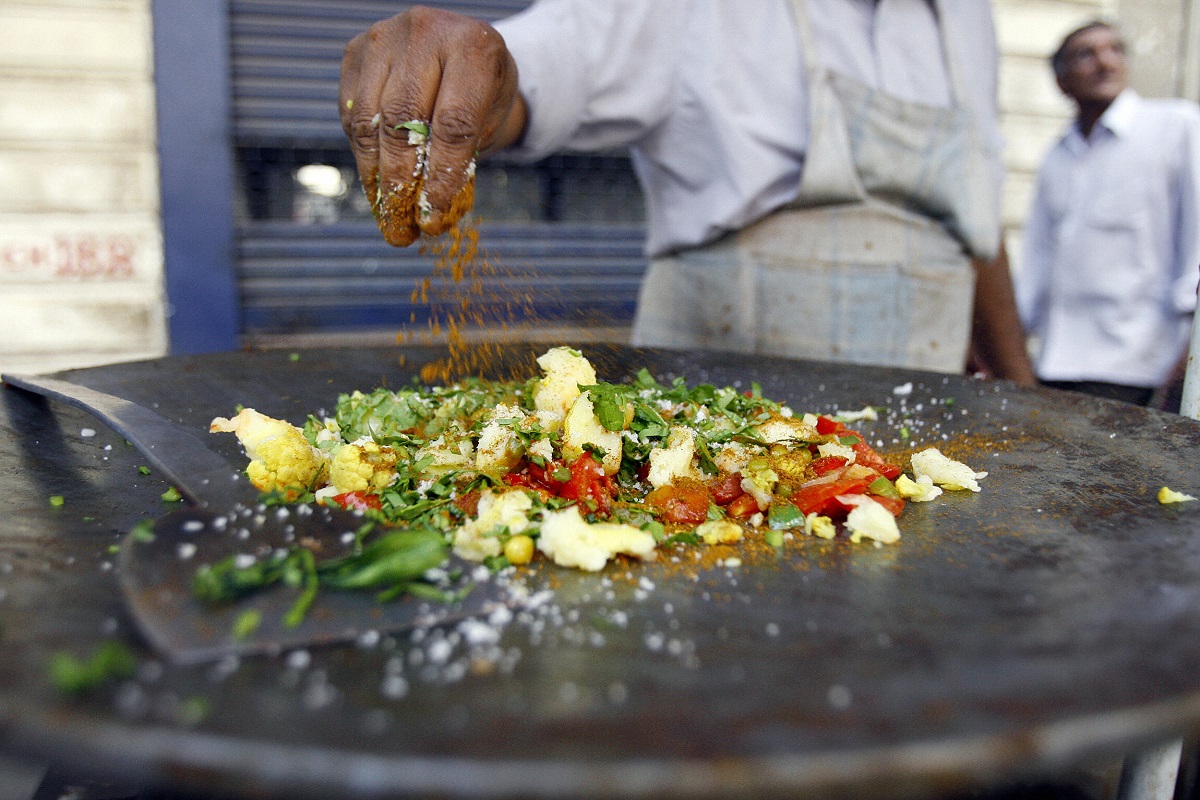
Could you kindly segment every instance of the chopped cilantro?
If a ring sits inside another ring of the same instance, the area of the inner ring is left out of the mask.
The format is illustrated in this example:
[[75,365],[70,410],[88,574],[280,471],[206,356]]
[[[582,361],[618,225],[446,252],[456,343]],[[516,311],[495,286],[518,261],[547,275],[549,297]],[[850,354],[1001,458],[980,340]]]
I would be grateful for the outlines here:
[[134,540],[143,543],[149,543],[155,541],[155,534],[153,533],[154,523],[153,519],[146,518],[137,523],[131,531],[131,535]]
[[80,694],[91,690],[110,680],[127,678],[133,675],[136,665],[136,658],[126,646],[114,641],[105,641],[88,656],[81,658],[66,652],[57,652],[52,655],[49,662],[49,670],[51,681],[59,691],[72,694]]
[[256,609],[249,609],[238,615],[233,624],[232,634],[236,640],[243,640],[249,637],[260,627],[262,620],[262,615],[260,611]]

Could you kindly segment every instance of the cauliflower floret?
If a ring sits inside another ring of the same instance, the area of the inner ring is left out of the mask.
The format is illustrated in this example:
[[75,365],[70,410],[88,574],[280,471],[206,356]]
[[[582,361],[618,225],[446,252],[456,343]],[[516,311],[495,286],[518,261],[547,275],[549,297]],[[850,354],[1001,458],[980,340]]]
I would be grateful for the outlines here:
[[451,439],[444,435],[431,440],[416,453],[417,461],[429,457],[433,461],[422,471],[423,475],[431,474],[435,475],[451,471],[471,468],[475,462],[474,448],[469,438]]
[[760,452],[758,448],[754,448],[739,442],[728,442],[723,445],[713,455],[714,462],[720,471],[731,474],[743,472],[750,459]]
[[537,364],[545,371],[535,390],[533,398],[539,421],[549,431],[555,431],[560,428],[572,404],[579,395],[579,385],[596,385],[597,379],[594,368],[581,353],[569,347],[556,347],[548,351],[537,359]]
[[482,472],[498,475],[506,473],[516,465],[524,453],[525,448],[512,423],[501,424],[510,420],[524,421],[527,417],[518,407],[501,404],[495,407],[489,414],[489,420],[482,430],[475,449],[476,469]]
[[741,526],[728,520],[709,520],[697,527],[696,532],[706,544],[712,545],[721,544],[731,544],[742,540],[745,532]]
[[694,432],[690,429],[682,426],[672,426],[669,431],[665,448],[656,448],[649,453],[649,467],[647,479],[654,488],[660,488],[669,484],[678,478],[690,477],[699,478],[692,463],[695,450]]
[[309,444],[301,430],[287,422],[264,415],[251,408],[244,408],[232,419],[218,417],[211,421],[210,432],[231,432],[235,434],[251,460],[246,469],[246,474],[252,484],[260,491],[277,491],[293,499],[323,482],[328,472],[328,463],[324,454]]
[[774,416],[754,429],[756,436],[766,443],[770,444],[787,442],[791,440],[806,441],[816,440],[819,436],[815,426],[815,418],[812,425],[808,421],[809,414],[799,420],[793,417]]
[[944,491],[939,487],[935,486],[931,478],[927,475],[921,475],[915,481],[902,473],[895,481],[895,486],[902,498],[916,502],[924,502],[931,501],[941,495]]
[[456,530],[453,544],[455,554],[465,559],[479,561],[499,555],[502,549],[500,534],[516,535],[525,531],[530,525],[528,515],[532,507],[532,500],[523,490],[512,490],[498,492],[489,490],[481,494],[478,506],[478,516]]
[[537,456],[547,461],[554,460],[554,450],[552,441],[547,438],[543,438],[536,441],[529,445],[527,453],[531,455]]
[[838,500],[853,507],[846,518],[845,527],[851,533],[850,541],[856,543],[865,538],[870,538],[882,544],[890,544],[899,540],[900,534],[894,515],[882,505],[866,495],[839,496]]
[[365,492],[380,493],[389,486],[396,476],[395,466],[399,457],[391,447],[378,444],[368,439],[362,439],[355,443],[345,445],[338,449],[333,458],[329,475],[329,481],[339,494],[346,492]]
[[585,444],[596,445],[603,449],[605,454],[601,461],[605,474],[611,476],[619,470],[622,457],[622,435],[620,431],[611,431],[604,427],[595,414],[594,405],[588,392],[584,392],[574,400],[564,420],[562,451],[564,458],[568,461],[573,461],[583,453]]
[[911,456],[911,462],[914,473],[919,480],[922,476],[927,476],[935,483],[949,490],[967,490],[979,492],[980,487],[976,479],[986,477],[987,472],[976,472],[963,463],[948,458],[935,448],[929,448]]
[[655,556],[655,540],[651,534],[624,523],[586,523],[575,505],[559,511],[547,511],[544,515],[538,540],[538,548],[559,565],[593,571],[601,570],[610,558],[622,553],[650,561]]

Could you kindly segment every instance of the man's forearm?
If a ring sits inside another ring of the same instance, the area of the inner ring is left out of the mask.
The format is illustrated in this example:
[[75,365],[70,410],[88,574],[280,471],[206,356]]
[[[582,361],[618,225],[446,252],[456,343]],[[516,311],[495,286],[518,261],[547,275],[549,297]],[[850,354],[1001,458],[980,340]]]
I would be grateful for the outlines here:
[[973,333],[973,349],[990,369],[994,377],[1008,379],[1027,386],[1036,385],[1037,381],[1026,347],[1024,330],[1018,314],[1007,254],[1002,242],[999,254],[991,261],[975,261],[976,279]]

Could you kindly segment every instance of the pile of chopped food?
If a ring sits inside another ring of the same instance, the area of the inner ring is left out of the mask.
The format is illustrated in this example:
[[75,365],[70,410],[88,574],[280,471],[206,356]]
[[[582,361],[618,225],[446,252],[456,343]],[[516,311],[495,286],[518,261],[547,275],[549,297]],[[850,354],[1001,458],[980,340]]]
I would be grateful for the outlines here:
[[[246,471],[255,488],[285,502],[315,502],[357,509],[378,522],[438,531],[458,556],[497,567],[545,557],[562,566],[596,571],[618,555],[650,560],[663,545],[704,546],[736,543],[755,535],[778,547],[789,533],[889,544],[901,538],[896,521],[907,501],[929,501],[946,489],[979,491],[978,479],[985,475],[930,448],[911,455],[909,473],[881,456],[841,418],[796,412],[762,395],[758,385],[748,391],[675,381],[662,385],[643,368],[629,384],[599,382],[592,364],[573,348],[556,347],[536,359],[542,374],[526,381],[464,380],[454,385],[342,394],[332,417],[309,416],[303,429],[245,408],[231,419],[214,419],[211,431],[236,433],[251,460]],[[849,417],[872,417],[870,408]]]

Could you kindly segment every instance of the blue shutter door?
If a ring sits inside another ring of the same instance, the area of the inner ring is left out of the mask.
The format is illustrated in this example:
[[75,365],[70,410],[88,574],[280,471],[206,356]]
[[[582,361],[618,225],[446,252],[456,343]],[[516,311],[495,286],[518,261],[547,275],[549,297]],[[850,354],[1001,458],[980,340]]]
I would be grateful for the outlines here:
[[[415,284],[433,272],[433,261],[414,247],[396,249],[384,244],[365,207],[337,115],[336,102],[341,58],[347,42],[374,22],[398,12],[402,4],[348,0],[232,0],[229,4],[232,136],[239,176],[235,261],[243,341],[252,344],[270,344],[299,338],[335,341],[340,335],[394,332],[407,325],[419,329],[438,308],[411,300]],[[624,155],[563,156],[534,167],[481,166],[479,180],[480,245],[497,274],[484,278],[484,292],[472,308],[517,322],[532,316],[543,323],[623,330],[630,322],[645,265],[640,200]],[[325,217],[297,201],[293,169],[306,163],[335,164],[342,170],[349,195],[330,204]],[[428,3],[492,21],[527,7],[527,0]],[[434,290],[453,295],[463,287],[436,285]],[[598,188],[609,196],[587,195]]]

